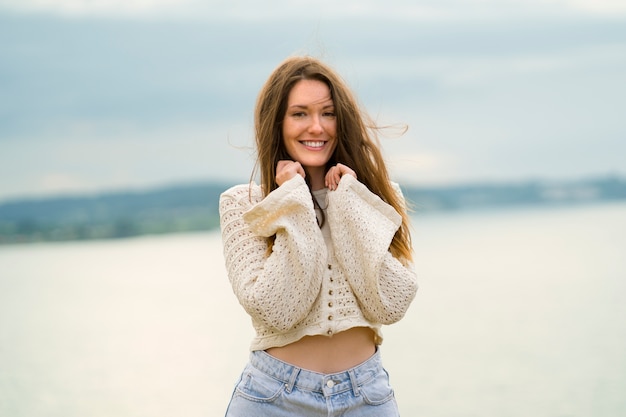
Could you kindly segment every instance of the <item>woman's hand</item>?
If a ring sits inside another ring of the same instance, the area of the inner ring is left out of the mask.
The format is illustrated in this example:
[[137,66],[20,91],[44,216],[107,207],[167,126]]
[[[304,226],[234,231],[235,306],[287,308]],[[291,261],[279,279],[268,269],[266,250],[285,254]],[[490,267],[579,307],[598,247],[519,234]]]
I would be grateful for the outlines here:
[[350,168],[345,165],[338,163],[338,164],[330,168],[326,174],[325,179],[325,186],[331,190],[336,190],[340,180],[342,176],[347,175],[352,175],[356,180],[357,176],[356,173]]
[[304,178],[307,176],[302,166],[299,162],[295,162],[290,160],[281,160],[277,162],[276,173],[276,177],[275,179],[278,186],[291,179],[296,175],[300,175]]

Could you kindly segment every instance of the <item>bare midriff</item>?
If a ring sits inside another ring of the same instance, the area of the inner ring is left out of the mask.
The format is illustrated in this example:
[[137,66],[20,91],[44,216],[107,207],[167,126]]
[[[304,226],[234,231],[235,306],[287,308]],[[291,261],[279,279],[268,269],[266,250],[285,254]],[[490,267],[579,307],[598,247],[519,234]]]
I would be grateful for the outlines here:
[[325,336],[307,336],[291,344],[281,347],[275,347],[267,349],[267,353],[278,359],[300,368],[325,374],[338,373],[352,368],[362,363],[371,357],[376,352],[375,335],[372,329],[364,327],[357,327],[336,334],[331,337]]

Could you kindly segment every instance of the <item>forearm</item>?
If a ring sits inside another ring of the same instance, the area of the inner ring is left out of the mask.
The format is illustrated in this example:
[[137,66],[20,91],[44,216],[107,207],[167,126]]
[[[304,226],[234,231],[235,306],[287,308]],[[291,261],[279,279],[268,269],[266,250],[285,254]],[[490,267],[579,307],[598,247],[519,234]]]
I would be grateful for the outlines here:
[[[284,331],[289,329],[306,316],[319,291],[324,263],[325,249],[323,239],[315,221],[314,213],[306,185],[292,182],[257,204],[252,204],[248,199],[248,195],[223,195],[220,202],[220,211],[226,266],[233,290],[244,308],[251,316],[274,328]],[[276,235],[272,249],[268,254],[268,236]]]
[[389,250],[393,238],[401,223],[402,219],[395,209],[384,202],[355,179],[345,177],[337,190],[331,193],[329,199],[329,218],[336,257],[341,265],[366,317],[379,323],[388,324],[395,322],[403,317],[417,291],[417,281],[412,265],[407,265],[393,257]]

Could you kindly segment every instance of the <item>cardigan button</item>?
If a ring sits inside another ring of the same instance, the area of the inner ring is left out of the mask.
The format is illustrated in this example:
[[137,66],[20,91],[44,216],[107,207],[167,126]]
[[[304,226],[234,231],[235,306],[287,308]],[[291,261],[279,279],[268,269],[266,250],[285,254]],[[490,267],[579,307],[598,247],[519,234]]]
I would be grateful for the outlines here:
[[333,320],[333,316],[331,315],[329,315],[328,318],[329,321]]
[[332,265],[330,264],[328,264],[328,269],[331,270],[332,269]]

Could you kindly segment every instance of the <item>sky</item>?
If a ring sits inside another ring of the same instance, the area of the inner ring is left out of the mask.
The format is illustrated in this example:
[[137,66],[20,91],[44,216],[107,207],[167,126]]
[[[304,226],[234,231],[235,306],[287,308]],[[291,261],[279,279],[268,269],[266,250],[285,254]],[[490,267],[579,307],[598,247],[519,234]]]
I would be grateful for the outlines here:
[[540,180],[572,180],[611,175],[626,176],[626,4],[621,0],[398,0],[316,1],[76,0],[0,0],[0,201],[39,196],[93,193],[210,181],[245,182],[250,179],[254,161],[252,115],[256,95],[271,71],[287,56],[307,54],[319,57],[338,70],[355,92],[358,100],[384,129],[381,144],[393,178],[403,184],[433,186],[478,182],[516,182]]

